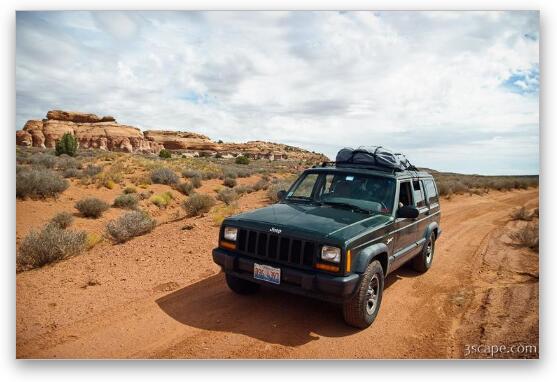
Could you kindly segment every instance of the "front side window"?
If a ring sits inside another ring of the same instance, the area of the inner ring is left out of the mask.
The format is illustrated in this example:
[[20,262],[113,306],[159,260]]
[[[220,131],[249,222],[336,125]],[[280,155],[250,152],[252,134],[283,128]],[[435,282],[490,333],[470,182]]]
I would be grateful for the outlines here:
[[360,210],[364,212],[372,212],[384,214],[391,214],[394,202],[395,182],[392,178],[359,174],[330,172],[332,173],[308,173],[297,183],[287,196],[286,201],[296,201],[309,202],[341,208],[350,208]]

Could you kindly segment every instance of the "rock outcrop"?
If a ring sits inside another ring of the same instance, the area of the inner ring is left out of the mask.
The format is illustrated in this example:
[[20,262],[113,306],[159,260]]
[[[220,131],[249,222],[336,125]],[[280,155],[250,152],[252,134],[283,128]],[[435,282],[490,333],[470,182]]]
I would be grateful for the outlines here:
[[108,116],[100,117],[94,114],[56,110],[47,112],[46,119],[40,120],[28,120],[23,129],[16,132],[16,144],[22,146],[48,148],[54,148],[57,142],[66,133],[74,134],[81,148],[94,148],[111,151],[137,152],[152,153],[158,154],[164,148],[188,156],[214,156],[228,158],[244,155],[252,159],[265,159],[272,160],[291,159],[315,162],[329,160],[324,155],[282,144],[260,141],[252,141],[245,143],[225,143],[213,141],[205,135],[189,132],[157,130],[150,130],[143,132],[138,128],[117,123],[114,117]]

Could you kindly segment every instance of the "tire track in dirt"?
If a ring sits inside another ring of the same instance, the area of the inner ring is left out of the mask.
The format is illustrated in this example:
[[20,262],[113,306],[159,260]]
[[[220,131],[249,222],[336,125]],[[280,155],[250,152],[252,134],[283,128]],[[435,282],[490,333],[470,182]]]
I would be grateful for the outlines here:
[[[508,215],[513,208],[526,204],[537,205],[538,189],[504,193],[494,192],[484,196],[458,196],[449,201],[442,201],[442,235],[437,244],[433,268],[421,276],[405,267],[388,276],[380,314],[371,328],[361,331],[345,326],[339,307],[302,297],[265,289],[255,296],[238,296],[227,290],[222,273],[216,274],[211,264],[210,251],[214,243],[206,242],[203,257],[195,260],[192,265],[206,270],[197,274],[197,282],[186,275],[182,276],[187,282],[172,276],[182,288],[169,292],[143,291],[135,298],[116,304],[107,303],[105,308],[46,331],[28,331],[17,335],[17,357],[46,358],[271,358],[430,358],[462,357],[462,340],[474,340],[464,328],[475,322],[477,306],[488,306],[481,322],[499,322],[498,314],[505,311],[489,309],[500,301],[505,309],[509,307],[508,302],[517,299],[525,305],[524,309],[510,315],[504,326],[505,330],[513,320],[528,320],[526,329],[535,325],[537,318],[537,300],[526,300],[535,295],[520,289],[526,276],[516,275],[517,279],[502,279],[508,284],[518,283],[517,289],[505,292],[505,283],[492,288],[490,279],[483,279],[490,268],[485,265],[486,253],[497,253],[508,249],[500,245],[490,248],[491,241],[506,224]],[[179,231],[178,222],[165,226],[166,234]],[[166,270],[158,266],[153,277],[162,281]],[[486,287],[494,290],[486,297],[481,293]],[[483,335],[497,332],[487,325]],[[538,272],[532,266],[527,272]],[[520,264],[512,264],[514,270]]]

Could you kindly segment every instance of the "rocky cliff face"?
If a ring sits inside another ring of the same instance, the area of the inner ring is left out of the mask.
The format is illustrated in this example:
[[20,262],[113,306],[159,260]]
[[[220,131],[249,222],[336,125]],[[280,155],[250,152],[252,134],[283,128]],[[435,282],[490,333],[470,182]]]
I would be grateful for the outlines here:
[[213,141],[208,137],[197,133],[159,130],[149,130],[144,132],[133,126],[118,124],[114,118],[110,116],[100,117],[94,114],[53,110],[48,112],[44,120],[28,120],[23,129],[16,132],[16,144],[21,146],[50,148],[54,148],[58,140],[66,133],[72,134],[77,138],[80,148],[95,148],[112,151],[159,153],[163,148],[181,153],[188,156],[210,156],[233,157],[244,155],[253,159],[267,159],[271,160],[290,159],[303,160],[316,162],[328,160],[324,155],[282,144],[259,141],[252,141],[245,143],[218,143]]

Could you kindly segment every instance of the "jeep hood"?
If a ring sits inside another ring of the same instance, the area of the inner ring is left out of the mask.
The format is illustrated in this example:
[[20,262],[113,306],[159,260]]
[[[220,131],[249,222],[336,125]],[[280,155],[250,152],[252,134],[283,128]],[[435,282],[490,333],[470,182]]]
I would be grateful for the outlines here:
[[309,236],[315,238],[327,238],[344,242],[362,231],[381,227],[393,219],[389,216],[379,215],[371,215],[331,206],[321,206],[306,204],[291,204],[280,203],[230,217],[224,222],[249,228],[268,230],[272,228],[280,229],[283,234],[290,234],[294,236]]

